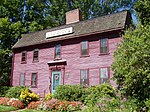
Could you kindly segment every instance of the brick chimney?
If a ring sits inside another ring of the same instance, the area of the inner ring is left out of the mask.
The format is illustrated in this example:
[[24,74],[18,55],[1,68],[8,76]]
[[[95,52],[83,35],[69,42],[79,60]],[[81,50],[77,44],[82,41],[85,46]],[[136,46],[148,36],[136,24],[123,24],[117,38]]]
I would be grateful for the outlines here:
[[74,9],[76,10],[72,10],[68,12],[66,12],[66,24],[68,24],[78,22],[82,20],[82,15],[80,10],[78,9]]

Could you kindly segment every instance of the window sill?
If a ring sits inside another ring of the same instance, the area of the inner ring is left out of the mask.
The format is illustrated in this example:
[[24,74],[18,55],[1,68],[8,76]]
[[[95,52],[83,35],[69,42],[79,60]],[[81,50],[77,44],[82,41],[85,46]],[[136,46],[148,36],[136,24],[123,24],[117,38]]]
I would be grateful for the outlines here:
[[80,56],[80,58],[89,57],[91,56],[89,55],[84,55]]
[[109,53],[100,53],[99,56],[104,55],[109,55],[111,53],[107,52]]
[[22,61],[21,64],[26,64],[27,62],[26,61]]

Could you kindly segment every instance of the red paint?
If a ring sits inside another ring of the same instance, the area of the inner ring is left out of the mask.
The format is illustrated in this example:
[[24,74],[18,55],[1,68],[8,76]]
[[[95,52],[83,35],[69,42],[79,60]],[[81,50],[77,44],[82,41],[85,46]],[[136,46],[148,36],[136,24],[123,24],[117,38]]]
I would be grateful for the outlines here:
[[[114,32],[110,32],[86,36],[79,38],[75,38],[53,42],[52,42],[36,45],[14,49],[14,61],[13,66],[14,64],[14,68],[12,71],[13,75],[12,78],[13,82],[13,86],[18,86],[19,84],[19,79],[20,73],[26,73],[26,78],[25,82],[26,86],[31,86],[31,74],[34,73],[38,73],[37,86],[36,88],[31,88],[33,92],[35,92],[39,94],[43,97],[45,93],[47,93],[51,91],[50,85],[51,79],[50,81],[52,71],[55,70],[61,70],[62,79],[61,80],[61,84],[80,84],[80,69],[88,69],[89,77],[89,85],[95,85],[99,84],[99,68],[102,67],[110,67],[113,61],[113,56],[118,44],[121,40],[120,35],[120,31],[116,31]],[[55,49],[55,45],[59,44],[57,43],[61,44],[61,58],[62,60],[66,60],[66,63],[56,63],[48,65],[47,63],[50,61],[54,61]],[[101,55],[99,55],[100,51],[100,38],[104,38],[102,37],[106,37],[110,40],[108,41],[109,47],[109,54]],[[89,41],[88,42],[89,52],[89,56],[87,57],[81,57],[81,42],[85,40]],[[33,63],[33,52],[35,48],[39,49],[39,57],[38,55],[39,62],[37,63]],[[27,53],[26,64],[21,64],[21,61],[22,51],[27,51]],[[111,80],[110,83],[113,85],[115,85],[114,81]],[[110,79],[112,76],[112,71],[110,71]]]

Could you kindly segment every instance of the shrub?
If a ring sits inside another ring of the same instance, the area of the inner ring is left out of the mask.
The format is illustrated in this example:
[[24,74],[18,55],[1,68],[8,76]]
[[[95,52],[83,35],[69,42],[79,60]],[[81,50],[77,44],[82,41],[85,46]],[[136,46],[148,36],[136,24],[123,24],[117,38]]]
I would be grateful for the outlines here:
[[43,101],[33,101],[29,103],[27,107],[27,109],[37,109],[38,107]]
[[88,106],[83,108],[82,111],[83,112],[139,112],[137,109],[136,100],[133,99],[129,100],[131,99],[125,100],[118,97],[119,98],[117,98],[105,96],[104,96],[102,97],[100,98],[102,99],[97,100],[96,105],[88,105]]
[[96,103],[98,99],[99,99],[104,96],[113,97],[115,97],[115,90],[110,84],[106,83],[105,84],[97,85],[98,86],[93,86],[89,88],[89,93],[87,97],[85,99],[85,104],[87,104],[91,105],[92,103],[92,105]]
[[52,95],[53,94],[49,93],[45,95],[44,100],[46,100],[47,101],[52,99]]
[[1,97],[0,98],[0,105],[8,106],[7,105],[7,103],[10,99],[11,98]]
[[26,105],[30,103],[31,101],[35,101],[39,100],[40,96],[39,98],[39,95],[38,95],[33,92],[31,92],[27,87],[26,89],[21,91],[20,97],[21,101],[23,101],[25,104]]
[[136,112],[137,110],[136,100],[134,99],[132,99],[124,100],[118,97],[119,98],[116,98],[112,97],[114,98],[110,97],[109,98],[107,97],[102,97],[104,98],[99,99],[97,103],[97,107],[99,107],[100,111],[104,111],[108,112],[112,111],[121,112],[119,111],[124,112]]
[[0,89],[0,96],[3,97],[5,96],[6,92],[10,87],[6,86],[1,86]]
[[51,110],[55,108],[55,103],[59,100],[52,98],[51,100],[47,101],[46,100],[46,105],[47,109]]
[[56,89],[55,93],[54,94],[54,98],[61,100],[74,101],[84,101],[84,99],[87,93],[85,92],[87,92],[85,88],[79,85],[59,85]]
[[27,87],[19,86],[14,86],[16,87],[12,87],[6,91],[6,95],[5,96],[9,98],[18,98],[19,100],[21,92],[21,91],[25,89]]
[[13,107],[21,109],[25,107],[24,106],[23,102],[20,101],[20,100],[13,98],[11,98],[7,103],[7,105],[13,106]]
[[39,103],[38,110],[46,110],[60,112],[70,112],[80,110],[80,109],[82,105],[82,103],[80,102],[70,101],[72,102],[68,101],[61,101],[54,99],[49,100],[51,101],[42,102],[40,105]]
[[11,98],[1,97],[0,100],[0,105],[9,106],[10,106],[21,109],[25,107],[24,106],[23,102],[22,102],[19,100],[15,98]]

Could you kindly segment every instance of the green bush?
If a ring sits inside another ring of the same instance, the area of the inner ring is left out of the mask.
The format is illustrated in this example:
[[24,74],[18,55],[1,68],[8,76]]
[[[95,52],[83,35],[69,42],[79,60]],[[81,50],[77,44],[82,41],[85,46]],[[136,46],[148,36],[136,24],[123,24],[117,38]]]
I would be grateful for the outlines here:
[[79,101],[83,102],[87,94],[87,90],[83,87],[79,85],[61,85],[57,87],[55,92],[54,93],[53,97],[60,100],[75,101]]
[[0,86],[0,97],[4,97],[6,93],[6,91],[11,87],[5,86]]
[[97,101],[95,105],[89,105],[81,110],[83,111],[81,112],[139,112],[137,109],[136,100],[132,99],[131,100],[129,99],[124,101],[124,100],[118,97],[117,98],[113,97],[103,96],[104,97],[100,97],[102,98],[98,100]]
[[150,99],[147,99],[145,102],[146,107],[148,111],[149,112],[150,112]]
[[26,88],[28,87],[19,86],[15,86],[13,87],[12,87],[6,91],[6,93],[5,97],[12,98],[18,98],[19,100],[21,92],[21,91],[25,89]]
[[98,101],[97,100],[104,96],[113,97],[115,97],[115,90],[110,84],[106,83],[105,84],[97,85],[98,86],[93,86],[89,88],[89,91],[90,95],[89,93],[85,100],[85,104],[93,105],[94,104]]

